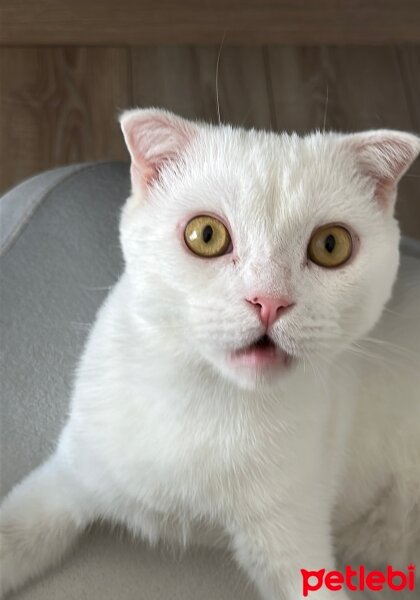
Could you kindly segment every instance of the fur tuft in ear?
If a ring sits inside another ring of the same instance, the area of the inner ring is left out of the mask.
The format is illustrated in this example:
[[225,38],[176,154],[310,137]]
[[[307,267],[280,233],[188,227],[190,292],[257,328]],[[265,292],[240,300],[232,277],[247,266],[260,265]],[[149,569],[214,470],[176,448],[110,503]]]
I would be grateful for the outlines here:
[[371,178],[375,184],[375,197],[384,208],[393,204],[396,198],[396,190],[398,182],[420,152],[420,138],[415,135],[403,132],[390,130],[379,130],[347,136],[363,175]]
[[157,178],[162,167],[167,163],[175,160],[186,147],[198,130],[198,126],[193,123],[164,110],[154,109],[132,109],[124,112],[119,119],[127,147],[131,156],[131,172],[133,191],[139,188],[143,190]]

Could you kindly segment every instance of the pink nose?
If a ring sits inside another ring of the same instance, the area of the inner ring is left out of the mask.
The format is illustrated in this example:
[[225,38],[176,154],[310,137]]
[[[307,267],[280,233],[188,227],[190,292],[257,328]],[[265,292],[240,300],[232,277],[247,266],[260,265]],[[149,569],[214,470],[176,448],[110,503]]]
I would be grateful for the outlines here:
[[257,297],[247,298],[246,300],[251,304],[255,305],[259,312],[259,316],[261,321],[267,328],[271,326],[292,304],[287,297],[280,297],[258,296]]

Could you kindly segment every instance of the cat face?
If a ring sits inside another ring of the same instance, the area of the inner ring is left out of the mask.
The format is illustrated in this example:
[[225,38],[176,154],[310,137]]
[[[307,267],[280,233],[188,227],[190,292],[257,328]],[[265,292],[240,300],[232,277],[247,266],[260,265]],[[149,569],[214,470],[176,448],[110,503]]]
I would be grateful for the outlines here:
[[349,135],[315,133],[301,139],[296,135],[277,134],[190,123],[162,110],[136,110],[123,114],[122,127],[132,159],[132,192],[121,219],[121,240],[134,295],[133,309],[157,343],[172,347],[192,364],[207,365],[244,388],[276,383],[301,370],[321,367],[374,326],[390,296],[398,265],[399,228],[392,215],[397,182],[420,150],[419,139],[413,135],[389,131]]

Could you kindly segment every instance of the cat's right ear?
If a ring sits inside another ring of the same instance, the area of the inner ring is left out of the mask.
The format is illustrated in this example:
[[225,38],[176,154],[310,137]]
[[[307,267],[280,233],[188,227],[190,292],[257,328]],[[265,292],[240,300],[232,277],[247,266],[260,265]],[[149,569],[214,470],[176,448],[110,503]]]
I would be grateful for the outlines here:
[[398,182],[419,154],[420,150],[420,138],[416,135],[404,132],[391,130],[374,130],[361,133],[344,135],[344,142],[356,159],[359,171],[363,176],[370,180],[373,185],[374,195],[380,206],[385,209],[392,208],[396,199],[396,191]]
[[150,185],[158,178],[161,170],[165,164],[176,160],[198,131],[198,126],[168,111],[157,109],[135,109],[126,111],[120,116],[120,122],[125,141],[131,157],[131,175],[133,191],[145,192]]

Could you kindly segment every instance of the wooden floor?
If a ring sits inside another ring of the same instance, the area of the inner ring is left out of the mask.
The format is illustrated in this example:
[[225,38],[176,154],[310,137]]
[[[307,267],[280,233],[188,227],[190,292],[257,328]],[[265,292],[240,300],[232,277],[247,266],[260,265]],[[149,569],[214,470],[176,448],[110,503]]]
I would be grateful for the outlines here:
[[[105,159],[128,159],[115,117],[119,111],[130,106],[157,106],[169,108],[184,116],[217,122],[216,72],[219,47],[144,47],[0,47],[0,193],[28,176],[45,169],[74,162]],[[420,46],[350,47],[279,47],[273,46],[225,47],[221,51],[219,71],[219,100],[222,121],[252,127],[305,132],[318,128],[346,131],[386,127],[420,132]],[[398,212],[405,232],[420,238],[420,160],[402,182]]]

